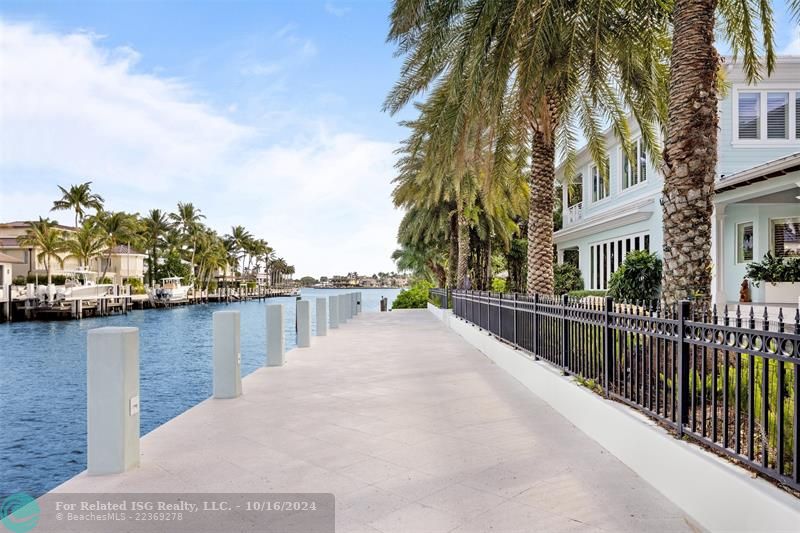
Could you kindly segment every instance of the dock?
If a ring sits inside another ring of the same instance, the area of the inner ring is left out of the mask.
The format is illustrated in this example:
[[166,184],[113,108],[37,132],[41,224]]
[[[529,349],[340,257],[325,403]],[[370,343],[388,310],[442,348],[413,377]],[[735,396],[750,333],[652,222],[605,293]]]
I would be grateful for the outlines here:
[[141,438],[140,466],[123,474],[90,477],[84,472],[56,488],[54,492],[112,493],[235,492],[329,492],[335,495],[336,532],[370,531],[374,532],[597,531],[698,531],[689,517],[624,464],[426,310],[362,314],[323,337],[314,337],[311,347],[287,352],[285,367],[262,367],[243,379],[243,396],[227,400],[208,399]]

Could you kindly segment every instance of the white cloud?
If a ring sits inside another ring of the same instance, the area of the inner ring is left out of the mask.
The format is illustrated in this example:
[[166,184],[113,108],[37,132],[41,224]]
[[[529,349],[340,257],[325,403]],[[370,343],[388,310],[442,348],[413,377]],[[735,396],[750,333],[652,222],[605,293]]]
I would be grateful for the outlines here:
[[794,26],[794,27],[791,33],[791,41],[787,45],[781,52],[782,55],[800,55],[800,26]]
[[325,11],[335,16],[340,17],[344,16],[351,11],[350,7],[341,6],[337,6],[330,2],[326,2],[324,6]]
[[[60,35],[27,25],[0,22],[0,219],[34,218],[47,213],[57,191],[56,186],[91,179],[95,190],[106,196],[109,208],[144,212],[151,207],[170,208],[179,201],[193,201],[208,215],[208,223],[223,233],[236,223],[267,239],[302,274],[322,275],[355,270],[366,272],[392,269],[389,255],[395,246],[395,231],[401,215],[392,208],[390,198],[394,145],[342,130],[315,117],[296,117],[294,130],[283,135],[279,144],[268,144],[262,131],[235,122],[236,103],[218,111],[201,100],[193,89],[179,80],[137,72],[138,52],[129,48],[105,49],[99,37],[83,33]],[[289,124],[292,117],[277,117]],[[290,28],[281,37],[292,36]]]

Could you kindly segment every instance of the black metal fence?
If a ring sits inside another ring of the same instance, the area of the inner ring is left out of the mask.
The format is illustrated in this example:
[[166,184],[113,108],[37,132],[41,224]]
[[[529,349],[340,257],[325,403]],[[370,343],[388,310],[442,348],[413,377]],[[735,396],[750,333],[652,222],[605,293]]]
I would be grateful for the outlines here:
[[449,290],[442,288],[433,288],[429,290],[429,301],[433,304],[440,308],[445,309],[450,308],[449,301]]
[[771,318],[766,311],[758,320],[751,309],[745,317],[737,310],[695,310],[689,301],[665,308],[648,305],[620,304],[607,297],[558,298],[474,291],[435,289],[431,297],[445,308],[449,293],[454,315],[476,325],[538,359],[546,360],[601,394],[627,404],[662,422],[679,436],[685,436],[726,455],[795,490],[800,490],[800,413],[798,407],[800,387],[800,310],[785,322],[782,312]]

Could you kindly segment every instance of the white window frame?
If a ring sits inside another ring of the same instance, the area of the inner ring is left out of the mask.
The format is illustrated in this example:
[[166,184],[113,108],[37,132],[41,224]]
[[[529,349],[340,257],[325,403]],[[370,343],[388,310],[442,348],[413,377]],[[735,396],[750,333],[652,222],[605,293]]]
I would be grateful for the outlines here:
[[[629,252],[625,250],[625,241],[629,239],[633,243],[636,238],[640,238],[640,246],[639,250],[645,250],[644,243],[646,237],[650,237],[650,231],[643,231],[604,240],[589,242],[590,268],[588,284],[591,290],[607,290],[612,274],[616,271],[623,262]],[[620,258],[618,253],[614,253],[614,261],[611,260],[611,253],[607,253],[605,259],[605,264],[607,271],[607,278],[605,287],[601,287],[602,283],[602,275],[598,276],[601,278],[600,283],[595,284],[595,270],[599,264],[602,273],[602,265],[597,258],[593,259],[595,252],[595,245],[602,249],[602,245],[613,246],[618,250],[617,246],[620,241],[624,244],[622,246],[623,252]],[[635,250],[632,243],[630,252]],[[652,238],[650,238],[651,250],[652,253]]]
[[[733,88],[731,98],[732,115],[731,130],[731,144],[735,146],[748,147],[779,146],[800,146],[800,139],[796,135],[797,131],[796,126],[798,118],[796,114],[796,99],[800,94],[800,87],[788,87],[782,84],[759,83],[758,86],[738,85]],[[788,138],[780,139],[769,139],[767,128],[767,93],[789,93],[788,124]],[[739,93],[759,93],[759,139],[739,139]]]
[[[757,260],[755,257],[755,239],[756,235],[755,230],[755,225],[754,221],[750,220],[750,221],[741,222],[736,224],[735,233],[734,240],[735,238],[734,254],[735,252],[735,264],[739,265],[742,264],[747,264]],[[744,259],[740,261],[739,258],[739,248],[740,244],[739,241],[740,229],[747,226],[752,226],[753,250],[753,258],[749,260]]]
[[[593,175],[596,169],[598,172],[598,185],[603,176],[599,172],[599,168],[596,163],[591,163],[589,166],[589,178],[590,184],[589,197],[591,205],[597,205],[607,201],[612,197],[611,176],[608,176],[608,190],[605,196],[602,198],[595,200],[594,195],[595,176]],[[609,163],[609,174],[610,172],[610,161]]]
[[[619,194],[625,194],[638,188],[648,182],[652,174],[648,161],[645,161],[645,170],[646,176],[645,180],[640,180],[634,185],[625,186],[625,165],[629,163],[624,148],[620,145],[618,148],[618,174]],[[638,174],[639,168],[639,145],[642,141],[641,135],[640,136],[632,140],[636,154],[636,169]],[[644,147],[642,144],[642,151],[644,151]]]
[[787,222],[796,223],[800,224],[800,217],[790,216],[783,216],[779,217],[769,218],[769,249],[770,253],[774,255],[776,254],[775,247],[775,236],[774,227],[776,222]]

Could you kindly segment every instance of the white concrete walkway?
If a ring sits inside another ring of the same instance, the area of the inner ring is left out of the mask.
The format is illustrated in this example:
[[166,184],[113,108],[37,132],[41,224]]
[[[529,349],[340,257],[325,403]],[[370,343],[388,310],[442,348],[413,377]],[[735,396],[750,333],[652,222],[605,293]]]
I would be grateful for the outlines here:
[[91,478],[82,473],[55,490],[74,492],[329,492],[336,494],[336,532],[386,532],[674,531],[695,529],[684,514],[634,473],[425,311],[363,314],[322,338],[314,338],[312,348],[289,352],[285,368],[262,368],[244,380],[244,396],[234,400],[208,400],[143,437],[141,468],[121,475]]

